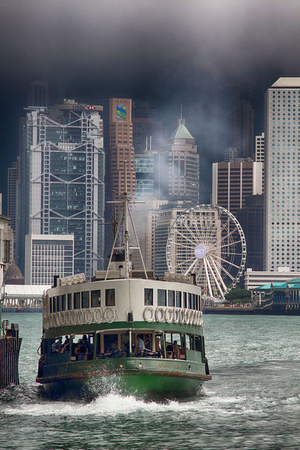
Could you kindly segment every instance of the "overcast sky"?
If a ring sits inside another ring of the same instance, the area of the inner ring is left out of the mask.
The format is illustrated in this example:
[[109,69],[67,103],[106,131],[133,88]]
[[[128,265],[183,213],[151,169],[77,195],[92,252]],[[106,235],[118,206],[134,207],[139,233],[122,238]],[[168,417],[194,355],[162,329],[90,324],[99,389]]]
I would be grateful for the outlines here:
[[195,93],[201,84],[213,83],[220,84],[249,83],[258,84],[266,80],[275,81],[278,76],[300,76],[299,44],[300,40],[300,0],[99,0],[0,0],[0,80],[1,100],[0,147],[0,189],[4,194],[7,164],[14,160],[17,153],[17,118],[23,114],[22,107],[26,106],[29,82],[39,78],[42,71],[52,74],[62,73],[72,94],[92,97],[117,96],[136,98],[154,98],[166,107],[175,100],[184,101],[189,91]]

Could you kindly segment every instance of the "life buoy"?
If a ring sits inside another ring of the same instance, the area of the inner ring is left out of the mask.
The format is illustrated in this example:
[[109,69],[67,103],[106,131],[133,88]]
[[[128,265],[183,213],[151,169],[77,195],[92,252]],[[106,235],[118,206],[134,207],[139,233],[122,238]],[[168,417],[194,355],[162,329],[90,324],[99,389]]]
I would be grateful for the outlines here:
[[66,311],[66,316],[65,314],[66,321],[66,325],[71,325],[71,311]]
[[184,315],[184,319],[186,325],[187,323],[187,326],[190,322],[190,310],[185,310]]
[[78,312],[77,310],[73,310],[72,313],[72,323],[73,325],[77,325],[78,323]]
[[203,326],[203,313],[204,312],[200,311],[199,320],[199,326],[203,327],[201,326]]
[[153,322],[154,318],[154,309],[152,307],[148,306],[144,308],[143,314],[144,320],[150,323],[151,322]]
[[104,317],[103,315],[104,321],[105,321],[109,323],[111,323],[113,322],[115,318],[115,314],[113,309],[111,308],[106,308],[106,310],[104,312]]
[[179,314],[179,320],[180,324],[184,324],[185,318],[185,316],[184,309],[180,309]]
[[177,307],[174,311],[173,322],[175,323],[179,323],[180,317],[180,309],[178,308]]
[[91,310],[89,309],[88,309],[84,311],[84,319],[85,323],[91,323],[93,320],[93,314]]
[[103,314],[101,309],[100,308],[94,311],[94,322],[99,323],[101,323],[103,319]]
[[79,325],[81,325],[84,323],[85,315],[84,317],[84,312],[81,310],[78,311],[77,320]]
[[166,323],[170,323],[173,322],[174,314],[174,309],[170,307],[168,308],[166,308],[165,313],[165,319]]
[[160,323],[163,322],[164,318],[164,309],[161,307],[157,307],[155,313],[155,315],[156,321]]

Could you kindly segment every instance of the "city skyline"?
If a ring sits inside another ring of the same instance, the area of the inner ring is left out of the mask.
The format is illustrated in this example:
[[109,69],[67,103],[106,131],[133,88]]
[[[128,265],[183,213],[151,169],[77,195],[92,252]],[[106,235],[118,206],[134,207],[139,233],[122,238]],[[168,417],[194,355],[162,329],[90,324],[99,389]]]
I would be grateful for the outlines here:
[[[299,76],[299,60],[294,57],[292,49],[297,48],[300,32],[297,18],[298,2],[293,0],[285,2],[264,1],[263,6],[260,1],[202,1],[179,2],[175,0],[162,2],[109,1],[89,2],[89,7],[75,0],[71,3],[64,1],[38,3],[30,0],[25,5],[16,0],[8,2],[1,1],[2,14],[0,19],[2,39],[1,54],[0,89],[2,101],[0,123],[0,189],[6,202],[7,168],[16,160],[18,143],[18,120],[24,113],[23,109],[27,104],[29,86],[32,81],[40,79],[43,72],[49,79],[60,78],[65,81],[68,97],[104,98],[115,97],[149,100],[155,102],[169,132],[178,118],[181,104],[191,133],[195,137],[202,164],[210,164],[210,145],[216,146],[211,150],[219,153],[222,141],[231,133],[226,103],[221,97],[228,88],[237,85],[252,85],[255,99],[253,107],[258,125],[257,134],[262,132],[262,114],[263,96],[268,87],[281,76]],[[212,144],[209,139],[213,127],[218,130],[218,135]],[[218,102],[218,114],[215,109],[214,102]]]

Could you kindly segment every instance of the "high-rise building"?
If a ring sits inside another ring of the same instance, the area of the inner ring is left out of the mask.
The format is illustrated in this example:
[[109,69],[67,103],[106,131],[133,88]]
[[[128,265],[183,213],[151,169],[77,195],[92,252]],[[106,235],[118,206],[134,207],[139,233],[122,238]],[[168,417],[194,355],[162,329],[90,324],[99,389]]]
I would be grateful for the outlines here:
[[30,285],[52,285],[55,274],[61,277],[71,276],[74,272],[74,235],[40,235],[28,234],[25,239],[26,251],[25,280],[25,284]]
[[[165,179],[166,185],[166,192],[168,200],[173,201],[181,200],[182,201],[191,201],[192,204],[197,205],[199,202],[199,157],[195,143],[195,139],[188,130],[185,125],[185,121],[181,117],[178,122],[178,126],[170,137],[164,150],[165,159],[161,158],[162,171],[161,176]],[[160,183],[163,187],[163,182]]]
[[299,154],[300,138],[300,78],[280,78],[266,91],[265,106],[265,212],[264,247],[264,270],[273,271],[280,266],[290,267],[291,271],[300,271],[300,266],[299,254],[300,250],[300,183],[299,172],[300,158]]
[[[120,200],[124,191],[125,185],[124,169],[126,163],[127,179],[127,192],[131,195],[135,195],[135,184],[134,157],[133,136],[132,113],[132,99],[111,98],[109,101],[109,109],[107,140],[105,144],[106,164],[106,173],[105,177],[106,191],[106,197],[107,201],[111,201],[115,192],[115,199]],[[111,207],[107,204],[105,213],[107,222],[112,218]],[[120,212],[120,208],[116,206],[116,219],[118,220]]]
[[248,87],[237,86],[234,90],[233,115],[233,147],[237,149],[240,157],[243,158],[253,158],[254,154],[254,112],[252,106],[252,89]]
[[[87,278],[91,278],[96,270],[102,267],[104,238],[103,222],[104,208],[104,171],[105,163],[103,147],[103,129],[101,116],[102,106],[79,104],[73,100],[67,100],[62,104],[57,106],[49,111],[44,108],[29,108],[23,135],[25,139],[22,146],[22,165],[23,169],[20,193],[21,197],[20,208],[20,215],[22,222],[20,228],[20,247],[25,249],[25,235],[31,234],[46,235],[74,235],[74,269],[75,273],[85,272]],[[20,268],[24,271],[25,255],[23,250]]]
[[231,162],[213,163],[212,203],[221,206],[225,208],[235,215],[238,210],[244,207],[246,197],[263,193],[263,163],[259,163],[251,161],[240,161]]
[[133,143],[135,155],[139,154],[143,154],[149,151],[150,153],[152,149],[158,147],[158,142],[162,135],[162,122],[157,119],[157,114],[156,110],[150,107],[148,102],[138,101],[133,101],[132,108],[133,137]]
[[7,197],[7,213],[11,220],[11,227],[14,233],[16,232],[16,217],[17,195],[17,185],[18,175],[17,162],[13,162],[12,167],[8,168],[8,174]]
[[264,162],[264,133],[262,133],[262,134],[255,137],[255,161],[258,162]]

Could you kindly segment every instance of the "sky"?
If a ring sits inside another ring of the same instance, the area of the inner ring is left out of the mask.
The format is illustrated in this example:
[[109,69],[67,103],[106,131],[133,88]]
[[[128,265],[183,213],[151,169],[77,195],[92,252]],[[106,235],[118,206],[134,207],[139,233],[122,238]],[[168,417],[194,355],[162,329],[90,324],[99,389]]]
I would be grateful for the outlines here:
[[[261,109],[263,91],[281,76],[300,76],[299,44],[300,40],[300,0],[77,0],[0,0],[0,191],[6,196],[7,167],[16,159],[18,143],[18,118],[24,115],[24,109],[27,105],[28,86],[30,82],[41,78],[41,73],[47,73],[51,76],[61,75],[65,78],[68,97],[80,97],[97,98],[113,96],[154,101],[159,107],[162,115],[171,114],[172,122],[180,113],[180,105],[184,104],[183,113],[192,104],[196,105],[192,128],[199,131],[196,142],[201,149],[201,130],[209,130],[206,111],[202,109],[199,100],[206,87],[252,84],[261,97],[259,104]],[[220,121],[219,127],[227,127],[225,119]]]

